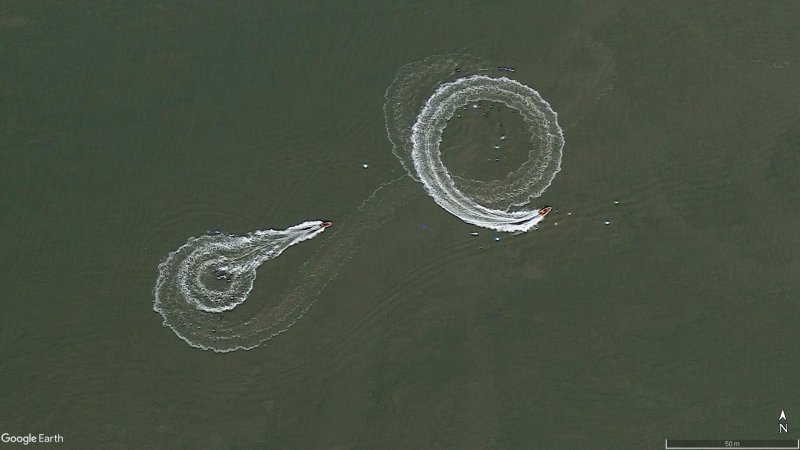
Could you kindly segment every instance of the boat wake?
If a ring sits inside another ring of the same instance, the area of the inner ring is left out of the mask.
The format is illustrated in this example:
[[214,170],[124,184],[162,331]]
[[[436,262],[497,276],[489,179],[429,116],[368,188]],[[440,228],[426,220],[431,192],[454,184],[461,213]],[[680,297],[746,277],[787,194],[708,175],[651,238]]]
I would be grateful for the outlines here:
[[[537,91],[513,79],[488,76],[490,66],[478,58],[464,55],[432,56],[403,67],[387,91],[384,109],[388,136],[393,145],[393,151],[413,178],[422,183],[427,193],[444,209],[467,223],[503,232],[527,232],[543,219],[537,208],[511,210],[528,204],[546,190],[560,169],[564,140],[562,129],[558,126],[557,115]],[[527,161],[503,179],[490,182],[468,179],[452,175],[442,161],[440,146],[444,130],[458,109],[471,103],[483,101],[501,103],[520,114],[530,133],[530,145]]]
[[[393,149],[411,178],[422,184],[430,197],[447,211],[468,223],[503,232],[526,232],[544,218],[538,209],[519,209],[544,192],[560,169],[564,138],[555,113],[535,90],[513,79],[486,75],[489,65],[479,59],[464,54],[432,57],[403,67],[387,90],[384,108],[387,133]],[[220,352],[255,348],[291,327],[308,310],[370,234],[393,217],[399,208],[423,192],[404,175],[379,187],[361,205],[349,220],[333,228],[333,234],[301,268],[301,281],[275,305],[255,306],[255,313],[242,313],[241,308],[253,289],[258,269],[266,261],[276,258],[291,246],[317,237],[331,225],[327,222],[310,221],[282,230],[255,231],[241,237],[217,233],[191,238],[162,261],[154,290],[154,310],[163,316],[163,324],[192,347]],[[442,162],[440,145],[445,127],[457,109],[477,100],[501,103],[520,113],[531,135],[527,161],[503,179],[487,182],[462,178],[451,174]]]
[[259,326],[243,326],[222,320],[225,312],[230,311],[245,302],[253,287],[258,267],[268,260],[278,257],[286,249],[296,244],[313,238],[326,230],[320,221],[310,221],[282,230],[270,230],[256,231],[244,236],[234,236],[218,233],[189,238],[187,242],[169,255],[159,266],[159,274],[154,290],[155,303],[153,308],[163,316],[165,326],[169,327],[181,338],[194,347],[224,351],[252,348],[279,332],[296,319],[295,315],[304,309],[302,299],[292,296],[286,298],[278,307],[263,311],[257,321]]
[[[329,283],[337,278],[340,270],[364,243],[371,232],[392,219],[398,209],[417,196],[409,184],[400,182],[404,176],[379,187],[362,203],[349,220],[328,229],[323,221],[310,221],[282,230],[255,231],[245,236],[215,234],[189,238],[187,242],[169,255],[159,266],[159,274],[155,285],[153,309],[163,317],[163,324],[192,347],[221,353],[255,348],[287,330],[299,320],[317,300]],[[326,230],[331,239],[325,239],[320,248],[300,269],[300,281],[281,297],[277,305],[255,305],[255,314],[241,311],[254,285],[258,267],[267,261],[278,257],[289,247],[316,237]]]

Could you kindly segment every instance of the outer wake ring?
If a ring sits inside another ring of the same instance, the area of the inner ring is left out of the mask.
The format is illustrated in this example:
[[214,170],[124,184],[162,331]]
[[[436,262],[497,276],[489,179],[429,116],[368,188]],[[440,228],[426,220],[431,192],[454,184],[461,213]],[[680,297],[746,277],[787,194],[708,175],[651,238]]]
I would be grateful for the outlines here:
[[[548,188],[559,171],[564,143],[563,131],[558,124],[556,113],[537,91],[517,81],[504,77],[495,78],[482,74],[475,74],[437,85],[437,78],[452,76],[454,69],[468,65],[475,72],[485,72],[477,58],[461,56],[438,56],[405,66],[387,91],[386,118],[390,141],[395,145],[394,151],[414,179],[420,181],[429,195],[443,208],[467,223],[499,231],[510,232],[528,231],[543,219],[536,209],[510,210],[526,205]],[[444,130],[458,108],[477,101],[499,102],[519,112],[531,135],[528,160],[502,180],[485,182],[453,176],[442,162],[440,147]],[[425,95],[424,90],[433,91],[414,118],[413,125],[406,125],[414,100]]]
[[[292,246],[320,235],[325,229],[320,221],[310,221],[282,230],[265,230],[252,232],[245,236],[235,236],[218,233],[192,238],[168,256],[159,266],[159,276],[155,284],[153,309],[162,315],[164,325],[172,329],[176,335],[193,347],[220,352],[254,348],[287,329],[309,308],[314,299],[296,290],[287,294],[275,308],[263,308],[247,320],[226,320],[223,313],[235,311],[248,297],[253,288],[257,268],[268,260],[276,258]],[[226,282],[209,283],[214,275]]]

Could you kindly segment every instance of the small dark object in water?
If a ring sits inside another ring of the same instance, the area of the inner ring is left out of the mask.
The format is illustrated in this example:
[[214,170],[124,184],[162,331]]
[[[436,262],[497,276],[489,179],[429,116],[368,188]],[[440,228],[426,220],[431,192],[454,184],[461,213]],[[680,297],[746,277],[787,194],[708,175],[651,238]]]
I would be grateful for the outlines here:
[[499,69],[497,70],[511,73],[515,72],[515,69],[511,67],[503,66],[501,66],[497,68]]
[[220,229],[213,229],[207,231],[206,234],[210,236],[214,236],[224,234],[224,231]]
[[223,280],[227,282],[231,282],[231,274],[227,272],[222,269],[215,269],[214,272],[215,275],[218,280]]
[[455,70],[456,74],[457,73],[461,71],[461,68],[460,67],[456,67]]

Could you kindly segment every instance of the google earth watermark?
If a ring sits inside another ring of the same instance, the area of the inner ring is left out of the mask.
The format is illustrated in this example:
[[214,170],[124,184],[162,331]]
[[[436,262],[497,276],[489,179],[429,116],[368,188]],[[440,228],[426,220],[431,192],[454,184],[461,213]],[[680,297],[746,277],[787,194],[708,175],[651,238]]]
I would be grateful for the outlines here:
[[28,445],[33,443],[40,444],[56,444],[65,442],[63,436],[59,434],[53,434],[53,435],[41,433],[37,434],[28,433],[24,435],[16,435],[4,432],[0,436],[0,443],[7,444],[17,444]]

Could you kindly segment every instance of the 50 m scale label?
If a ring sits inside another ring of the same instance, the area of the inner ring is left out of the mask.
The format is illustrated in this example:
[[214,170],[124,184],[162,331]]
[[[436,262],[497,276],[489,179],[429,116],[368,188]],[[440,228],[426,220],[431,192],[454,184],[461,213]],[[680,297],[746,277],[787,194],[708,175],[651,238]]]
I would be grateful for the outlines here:
[[778,450],[789,449],[800,450],[800,440],[796,439],[792,440],[676,440],[666,439],[665,444],[665,450],[714,450],[721,449],[758,450]]

